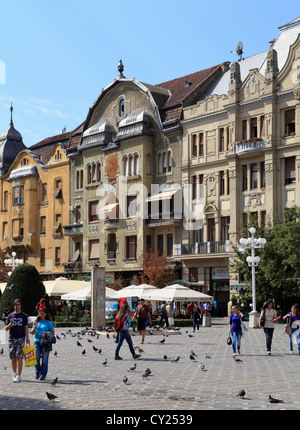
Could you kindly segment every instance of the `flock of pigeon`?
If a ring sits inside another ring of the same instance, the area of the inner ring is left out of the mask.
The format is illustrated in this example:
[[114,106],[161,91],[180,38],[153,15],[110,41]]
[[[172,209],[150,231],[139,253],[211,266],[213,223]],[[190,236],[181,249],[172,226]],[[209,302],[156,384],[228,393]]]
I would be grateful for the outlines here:
[[[98,340],[101,335],[99,332],[106,332],[106,336],[108,339],[112,338],[116,343],[117,336],[113,328],[105,327],[101,327],[94,329],[86,326],[86,328],[76,332],[72,332],[69,328],[65,333],[61,331],[60,335],[56,334],[56,339],[59,341],[68,337],[72,337],[76,338],[76,345],[80,348],[82,348],[81,354],[86,355],[86,350],[80,341],[84,335],[87,335],[87,343],[93,343],[93,340],[88,337],[94,337]],[[202,372],[207,370],[203,361],[212,357],[205,352],[203,359],[199,364],[199,368]],[[52,393],[46,392],[47,397],[50,402],[55,402],[58,397]],[[155,326],[147,328],[147,332],[149,335],[153,335],[155,330],[159,330],[160,326]],[[189,355],[189,359],[192,361],[197,361],[198,356],[192,349]],[[148,378],[152,373],[149,367],[142,373],[142,378]],[[269,396],[269,403],[283,403],[283,400]],[[245,390],[241,389],[236,396],[244,400],[246,394]],[[128,373],[136,371],[137,366],[136,361],[128,370]],[[95,353],[102,354],[102,348],[97,348],[92,344],[92,348]],[[162,334],[163,338],[157,342],[164,344],[169,334]],[[172,362],[176,363],[180,361],[180,356],[177,356],[168,360]],[[127,375],[124,375],[123,382],[126,386],[130,383]],[[58,380],[58,376],[49,384],[53,387],[57,385]],[[236,356],[232,356],[236,363],[244,363],[241,359]],[[106,357],[102,362],[102,366],[107,367],[108,361]],[[139,353],[143,353],[145,351],[138,346],[135,346]],[[135,325],[132,328],[134,336],[137,331]],[[178,327],[173,328],[180,334],[183,334]],[[186,330],[186,334],[190,337],[194,337],[194,335],[189,334],[188,330]],[[162,359],[167,360],[169,359],[165,354]],[[4,352],[3,347],[0,351],[1,356]],[[54,356],[57,356],[57,350],[54,351]]]

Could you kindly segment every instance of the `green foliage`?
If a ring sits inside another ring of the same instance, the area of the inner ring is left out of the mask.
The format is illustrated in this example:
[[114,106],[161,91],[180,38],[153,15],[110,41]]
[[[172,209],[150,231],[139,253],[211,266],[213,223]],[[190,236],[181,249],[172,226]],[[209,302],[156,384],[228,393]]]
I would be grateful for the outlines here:
[[23,264],[15,268],[8,280],[7,285],[0,299],[0,313],[3,314],[4,310],[8,308],[13,310],[13,303],[16,298],[20,299],[22,303],[22,310],[29,315],[33,315],[35,307],[41,298],[46,296],[45,288],[39,273],[33,265],[27,264]]
[[[277,218],[272,225],[270,223],[262,228],[254,224],[256,230],[255,237],[264,237],[267,241],[265,247],[260,250],[256,250],[256,255],[259,255],[261,259],[259,265],[255,268],[256,276],[256,287],[257,309],[259,309],[263,302],[271,297],[282,310],[289,310],[290,306],[300,297],[300,208],[295,206],[284,211],[282,219]],[[247,256],[250,255],[250,249],[241,254],[236,248],[236,256],[235,260],[231,265],[231,270],[238,273],[243,281],[252,286],[251,270],[246,261]],[[249,237],[249,226],[241,232],[241,237]]]

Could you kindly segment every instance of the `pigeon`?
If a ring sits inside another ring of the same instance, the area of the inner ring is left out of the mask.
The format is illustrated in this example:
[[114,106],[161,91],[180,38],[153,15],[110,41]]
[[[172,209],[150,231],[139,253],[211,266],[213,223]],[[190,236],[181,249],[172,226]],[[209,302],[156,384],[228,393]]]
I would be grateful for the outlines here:
[[48,392],[46,392],[46,394],[48,398],[50,401],[51,402],[53,401],[58,397],[53,394]]
[[103,349],[99,349],[98,353],[101,354],[102,350]]
[[178,355],[177,357],[172,360],[172,362],[178,362],[180,358]]
[[139,353],[143,353],[145,351],[143,349],[138,346],[137,346],[134,348],[139,350],[138,351]]
[[161,341],[160,339],[160,343],[164,343],[165,342],[165,338],[164,337]]
[[96,353],[98,351],[98,347],[97,349],[93,344],[93,349]]
[[150,375],[145,371],[142,376],[144,378],[146,378]]
[[195,360],[195,358],[191,353],[189,357],[191,360]]
[[86,354],[86,350],[84,349],[82,352],[83,356],[84,355]]
[[57,351],[55,351],[54,354],[54,356],[57,356]]
[[92,340],[88,339],[87,340],[89,343],[94,342]]
[[242,389],[242,391],[241,389],[237,395],[239,397],[243,399],[245,395],[246,394],[244,389]]
[[191,355],[194,357],[198,357],[198,356],[192,349],[191,351]]
[[270,394],[269,396],[269,402],[272,403],[283,403],[283,400],[275,398],[272,398]]
[[193,335],[188,334],[188,335],[190,338],[195,336]]
[[212,358],[206,353],[205,352],[204,358],[208,358],[206,359]]
[[130,371],[134,371],[135,370],[137,365],[136,364],[135,362],[133,365],[133,366],[128,369],[128,373]]
[[106,336],[109,340],[110,337],[109,334],[107,332]]
[[1,356],[4,352],[3,348],[1,348],[0,352]]
[[56,377],[50,384],[53,386],[55,386],[58,380],[58,377]]
[[145,374],[146,372],[149,376],[151,373],[151,372],[150,368],[148,368],[145,370]]
[[125,376],[123,377],[123,381],[126,385],[128,381],[128,380],[127,376]]
[[102,365],[106,366],[107,364],[107,359],[105,359],[102,363]]
[[201,362],[199,366],[199,367],[201,370],[205,370],[205,365]]
[[233,359],[234,357],[235,362],[240,363],[238,362],[242,362],[244,361],[234,356]]
[[56,339],[61,340],[59,336],[57,335],[56,334]]
[[81,343],[77,341],[77,346],[82,347]]

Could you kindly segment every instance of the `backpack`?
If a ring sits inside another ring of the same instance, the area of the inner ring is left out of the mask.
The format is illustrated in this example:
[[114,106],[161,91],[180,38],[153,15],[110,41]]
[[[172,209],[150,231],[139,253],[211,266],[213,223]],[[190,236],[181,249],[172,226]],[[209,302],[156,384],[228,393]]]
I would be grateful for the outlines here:
[[116,316],[114,320],[114,330],[119,331],[122,327],[125,319],[124,316],[121,320]]

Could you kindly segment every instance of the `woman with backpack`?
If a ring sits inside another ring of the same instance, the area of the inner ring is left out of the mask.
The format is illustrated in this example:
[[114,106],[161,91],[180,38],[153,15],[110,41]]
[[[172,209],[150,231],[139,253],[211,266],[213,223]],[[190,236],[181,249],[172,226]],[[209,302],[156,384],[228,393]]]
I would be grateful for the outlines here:
[[115,352],[115,360],[121,360],[123,359],[119,356],[119,352],[124,340],[124,338],[127,342],[131,353],[134,359],[138,359],[141,355],[135,353],[133,346],[131,337],[128,331],[127,321],[127,317],[131,316],[132,312],[127,302],[124,302],[120,308],[119,312],[117,313],[116,320],[116,325],[115,329],[118,331],[119,335],[119,339]]

